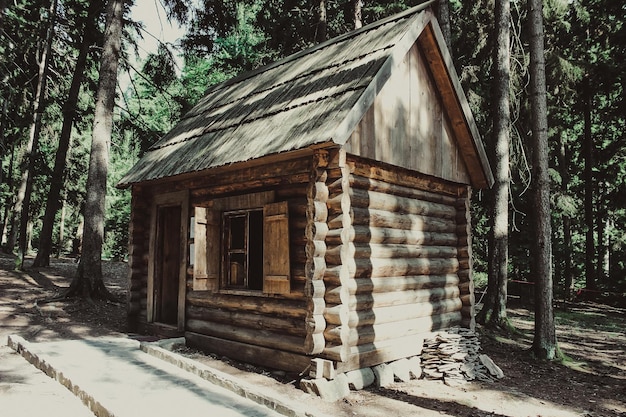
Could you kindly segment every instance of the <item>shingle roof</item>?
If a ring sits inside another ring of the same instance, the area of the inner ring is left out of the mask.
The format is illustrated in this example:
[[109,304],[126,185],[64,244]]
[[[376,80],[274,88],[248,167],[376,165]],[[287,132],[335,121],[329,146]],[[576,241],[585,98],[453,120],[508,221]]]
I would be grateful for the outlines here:
[[[347,138],[337,137],[337,131],[360,98],[393,54],[395,46],[414,30],[420,15],[429,2],[392,17],[331,40],[267,66],[212,87],[194,108],[169,132],[149,149],[117,186],[123,187],[134,183],[174,176],[245,161],[272,154],[299,149],[326,142],[342,143]],[[419,34],[412,33],[408,42],[413,43]]]

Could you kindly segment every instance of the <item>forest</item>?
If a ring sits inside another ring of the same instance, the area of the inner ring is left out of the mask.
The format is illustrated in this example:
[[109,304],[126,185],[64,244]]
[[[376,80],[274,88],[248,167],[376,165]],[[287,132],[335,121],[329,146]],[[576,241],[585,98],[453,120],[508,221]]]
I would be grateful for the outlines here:
[[[207,87],[423,2],[418,0],[337,1],[267,0],[205,0],[191,3],[178,0],[159,0],[168,18],[185,27],[186,35],[176,43],[163,43],[137,65],[140,39],[152,37],[138,17],[130,15],[132,1],[109,0],[121,7],[119,54],[113,78],[103,76],[111,33],[106,32],[107,15],[104,2],[81,0],[0,0],[0,55],[2,108],[0,115],[0,218],[3,252],[18,254],[18,268],[30,267],[20,262],[26,254],[36,255],[34,265],[46,267],[51,256],[77,256],[86,253],[87,229],[96,231],[98,258],[125,260],[127,252],[130,193],[115,186],[143,152],[172,127],[202,96]],[[497,183],[492,190],[473,193],[473,258],[476,286],[493,288],[536,281],[543,273],[536,265],[536,230],[547,221],[549,284],[557,300],[585,297],[623,303],[626,286],[626,183],[626,95],[624,85],[626,50],[625,3],[611,0],[478,1],[442,0],[433,3],[487,151]],[[545,147],[538,147],[534,140],[537,92],[532,81],[533,60],[544,62],[545,86]],[[99,113],[98,104],[108,92],[112,123],[98,158],[94,159]],[[532,12],[538,3],[544,51],[533,58],[534,26]],[[106,197],[99,215],[90,214],[89,190],[99,188]],[[537,190],[545,186],[547,211],[538,210]],[[100,181],[90,181],[90,160],[99,166]],[[487,293],[486,302],[497,307],[498,295]],[[122,74],[131,81],[121,84]],[[544,160],[547,170],[539,169]]]

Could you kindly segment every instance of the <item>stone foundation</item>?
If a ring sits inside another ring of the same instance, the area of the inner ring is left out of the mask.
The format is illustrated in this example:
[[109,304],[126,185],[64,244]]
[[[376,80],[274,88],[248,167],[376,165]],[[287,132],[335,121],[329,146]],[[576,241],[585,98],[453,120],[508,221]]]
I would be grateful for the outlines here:
[[441,381],[448,385],[454,386],[476,380],[491,382],[504,376],[502,370],[486,355],[480,353],[480,342],[478,336],[474,331],[463,328],[452,328],[431,335],[424,340],[424,347],[421,355],[382,364],[369,368],[364,368],[336,375],[331,361],[315,360],[309,378],[301,380],[300,387],[306,392],[319,396],[324,400],[332,402],[343,398],[349,394],[350,390],[360,390],[374,384],[379,388],[387,387],[396,382],[405,382],[422,378]]

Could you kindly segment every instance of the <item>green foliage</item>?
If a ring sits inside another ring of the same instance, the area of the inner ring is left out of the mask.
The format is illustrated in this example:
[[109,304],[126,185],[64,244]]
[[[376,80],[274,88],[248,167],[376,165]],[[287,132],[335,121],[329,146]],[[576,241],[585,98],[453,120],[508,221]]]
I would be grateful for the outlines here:
[[473,277],[475,288],[483,289],[486,288],[488,281],[488,274],[485,272],[474,272]]
[[163,45],[159,45],[157,53],[148,55],[143,67],[142,72],[145,77],[144,87],[148,89],[164,88],[176,80],[176,75],[174,58],[169,50]]
[[[594,215],[599,219],[594,228],[600,266],[601,251],[609,251],[609,271],[599,282],[601,289],[626,292],[626,209],[623,198],[626,179],[626,94],[624,90],[626,49],[623,3],[606,0],[549,0],[544,3],[549,116],[551,196],[555,269],[558,275],[564,258],[571,259],[577,288],[583,285],[585,248],[583,159],[581,145],[584,129],[581,85],[586,76],[594,87],[592,101],[592,134],[594,141]],[[180,52],[162,46],[147,57],[139,74],[133,74],[131,85],[120,97],[112,146],[107,206],[105,256],[120,259],[125,257],[130,204],[128,192],[113,187],[139,156],[162,136],[200,100],[208,87],[315,44],[319,28],[318,3],[295,0],[212,0],[197,2],[165,0],[170,15],[189,27]],[[28,122],[33,112],[30,107],[36,70],[35,54],[45,18],[46,2],[17,0],[7,4],[0,41],[0,97],[8,110],[2,117],[1,151],[0,212],[3,217],[10,205],[20,173],[21,146],[28,136]],[[528,62],[525,3],[512,1],[511,52],[511,159],[510,278],[531,280],[529,259],[531,221],[530,178]],[[494,0],[450,1],[453,37],[451,53],[486,148],[490,149],[491,54]],[[34,244],[41,226],[39,220],[59,134],[62,108],[81,34],[78,29],[87,9],[85,0],[60,0],[61,15],[54,47],[53,68],[54,80],[49,86],[49,102],[46,112],[31,213],[34,219]],[[83,203],[95,89],[98,76],[97,55],[99,48],[94,44],[79,102],[63,193],[67,208],[66,231],[72,235],[77,228]],[[488,220],[485,201],[481,192],[472,193],[473,258],[477,285],[486,276]],[[351,31],[351,1],[326,2],[328,38]],[[363,24],[368,24],[421,2],[417,0],[388,0],[363,4]],[[572,247],[564,246],[564,220],[571,220]],[[182,70],[174,64],[177,52],[185,59]]]
[[572,196],[559,193],[553,193],[553,202],[552,204],[557,214],[562,216],[566,216],[570,218],[574,218],[580,210],[579,208],[578,201]]
[[215,56],[216,60],[223,69],[225,73],[236,73],[253,69],[263,62],[268,53],[264,51],[263,46],[266,41],[266,37],[264,33],[254,25],[254,19],[262,5],[258,2],[248,6],[242,3],[237,4],[236,8],[237,12],[236,24],[228,33],[225,37],[215,39],[216,49]]
[[134,164],[137,160],[137,153],[133,154],[128,152],[132,148],[133,135],[122,131],[121,135],[115,135],[115,140],[111,149],[107,185],[106,213],[105,226],[105,239],[103,247],[103,257],[115,260],[124,260],[128,252],[128,235],[130,216],[131,197],[130,190],[126,189],[122,190],[115,187],[122,177]]
[[204,94],[207,87],[224,81],[229,78],[229,74],[222,70],[217,69],[218,65],[215,58],[202,58],[189,56],[186,60],[186,64],[182,71],[178,93],[179,100],[183,103],[183,108],[188,109],[197,103]]

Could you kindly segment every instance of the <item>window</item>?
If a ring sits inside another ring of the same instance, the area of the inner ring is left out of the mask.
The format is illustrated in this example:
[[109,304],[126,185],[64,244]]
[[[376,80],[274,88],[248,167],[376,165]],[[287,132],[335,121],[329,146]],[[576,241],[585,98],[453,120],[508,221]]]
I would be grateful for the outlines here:
[[248,211],[224,212],[224,252],[225,256],[223,274],[225,286],[229,288],[263,290],[263,210],[250,210]]
[[266,203],[254,208],[254,203],[245,208],[241,208],[241,204],[214,204],[212,209],[196,206],[192,223],[195,228],[193,235],[193,290],[201,291],[239,290],[261,292],[267,294],[285,294],[290,292],[290,269],[288,207],[287,202]]

